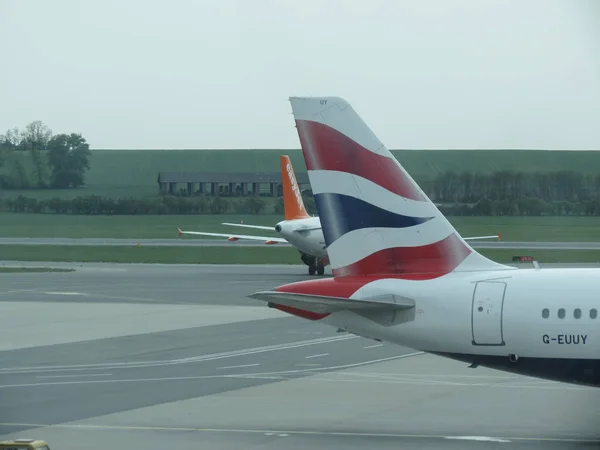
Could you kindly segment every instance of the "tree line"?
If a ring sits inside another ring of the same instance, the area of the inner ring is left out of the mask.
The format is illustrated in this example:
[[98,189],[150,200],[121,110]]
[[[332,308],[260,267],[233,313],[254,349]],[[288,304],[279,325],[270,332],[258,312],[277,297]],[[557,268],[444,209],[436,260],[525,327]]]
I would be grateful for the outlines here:
[[488,174],[466,172],[460,173],[448,171],[435,178],[433,182],[425,183],[425,189],[433,200],[443,203],[475,203],[485,199],[492,201],[509,201],[536,198],[547,202],[564,201],[577,203],[600,197],[600,175],[584,175],[574,171],[564,170],[544,173],[534,172],[500,171]]
[[[54,135],[51,129],[39,120],[30,123],[22,130],[15,128],[8,130],[0,136],[0,167],[4,167],[0,175],[0,189],[11,189],[76,188],[83,185],[85,172],[90,168],[89,161],[90,152],[89,145],[81,134],[75,133]],[[24,158],[23,154],[29,154],[31,169],[28,173]]]
[[[41,200],[20,195],[15,198],[0,200],[0,212],[72,214],[79,215],[154,215],[177,214],[223,214],[230,213],[261,214],[266,213],[267,202],[259,197],[228,198],[216,197],[188,197],[164,196],[152,198],[122,198],[116,199],[94,195],[76,197],[72,199],[62,199],[57,197],[46,200]],[[275,205],[275,213],[283,213],[282,200]]]

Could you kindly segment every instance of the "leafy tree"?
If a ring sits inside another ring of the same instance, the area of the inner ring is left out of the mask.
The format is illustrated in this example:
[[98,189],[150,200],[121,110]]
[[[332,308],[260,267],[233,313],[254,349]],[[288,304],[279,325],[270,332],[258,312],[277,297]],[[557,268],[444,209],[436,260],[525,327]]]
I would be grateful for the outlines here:
[[81,134],[71,133],[70,135],[64,134],[60,134],[51,138],[47,145],[48,151],[48,162],[51,169],[50,186],[54,188],[67,188],[71,187],[76,188],[84,184],[84,174],[86,170],[90,168],[89,161],[90,152],[89,145],[82,136]]
[[12,152],[18,148],[21,142],[21,134],[17,128],[10,129],[4,134],[0,135],[0,167],[2,167],[6,161],[10,156]]
[[17,154],[18,151],[23,150],[24,145],[23,134],[17,127],[7,130],[5,134],[0,135],[0,167],[5,165],[9,168],[10,176],[6,172],[1,176],[0,185],[6,189],[17,189],[29,187],[29,180],[24,166]]
[[20,147],[30,152],[32,159],[34,168],[32,174],[34,179],[39,187],[46,187],[47,166],[43,157],[43,153],[52,137],[52,131],[41,121],[37,120],[28,124],[22,134],[22,139]]
[[15,128],[7,130],[5,134],[0,135],[0,148],[7,150],[18,150],[22,148],[23,138],[23,134],[16,126]]

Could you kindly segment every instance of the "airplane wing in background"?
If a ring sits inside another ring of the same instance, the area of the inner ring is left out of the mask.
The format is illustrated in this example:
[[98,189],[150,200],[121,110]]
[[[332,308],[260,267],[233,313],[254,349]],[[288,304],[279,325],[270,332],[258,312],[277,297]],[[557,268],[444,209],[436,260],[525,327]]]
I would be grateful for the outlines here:
[[247,224],[229,223],[222,223],[222,225],[232,226],[241,227],[251,228],[255,229],[270,230],[270,231],[274,230],[274,226],[269,226],[251,225]]
[[[222,223],[222,225],[251,228],[266,230],[273,230],[273,227],[265,226],[254,225],[231,223]],[[466,241],[474,240],[495,239],[500,239],[500,233],[495,235],[482,236],[470,237],[462,237]],[[303,232],[316,230],[320,230],[322,228],[319,226],[313,226],[311,227],[300,228],[295,231],[299,232]]]
[[[219,237],[225,237],[232,241],[235,241],[241,239],[264,241],[269,244],[278,243],[288,243],[285,239],[277,237],[256,236],[250,235],[227,234],[221,233],[200,232],[190,231],[184,231],[178,229],[179,236],[186,234]],[[272,227],[264,226],[239,224],[227,223],[223,223],[223,225],[235,226],[259,229],[268,230],[272,230]],[[500,239],[500,234],[495,235],[470,237],[464,237],[464,241],[490,239]],[[295,230],[298,232],[303,232],[322,229],[319,227],[308,227]]]
[[[242,227],[252,228],[259,229],[267,230],[271,230],[274,228],[272,227],[255,225],[251,225],[231,223],[222,223],[222,225]],[[500,233],[495,235],[482,236],[470,237],[463,237],[464,241],[479,240],[492,239],[496,239],[500,240]],[[318,226],[313,226],[311,227],[300,228],[295,231],[299,232],[303,232],[316,230],[320,230],[322,228]]]
[[[271,230],[273,229],[273,227],[265,226],[253,225],[230,223],[222,223],[222,225],[252,228],[256,229]],[[495,235],[482,236],[470,237],[462,237],[466,241],[479,240],[492,239],[496,239],[500,240],[500,233]],[[314,226],[312,227],[300,228],[295,231],[299,232],[303,232],[316,230],[320,230],[322,228],[318,226]]]
[[230,240],[235,240],[242,239],[263,241],[267,244],[280,243],[288,243],[285,239],[277,237],[258,236],[246,235],[231,234],[215,233],[206,232],[184,231],[178,229],[179,236],[185,234],[206,236],[223,237],[227,238]]
[[500,234],[496,234],[498,235],[483,236],[473,237],[464,237],[462,238],[466,241],[475,240],[492,239],[496,239],[500,240]]

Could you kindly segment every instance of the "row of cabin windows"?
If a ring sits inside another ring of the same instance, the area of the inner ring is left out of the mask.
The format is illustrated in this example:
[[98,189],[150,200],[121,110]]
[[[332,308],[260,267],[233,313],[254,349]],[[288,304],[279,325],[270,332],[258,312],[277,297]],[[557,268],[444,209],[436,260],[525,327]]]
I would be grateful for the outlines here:
[[[575,319],[579,319],[582,317],[582,313],[581,309],[577,308],[573,310],[573,316]],[[566,312],[564,308],[559,308],[557,314],[558,318],[563,319],[566,317]],[[589,319],[596,319],[598,314],[596,309],[591,309],[589,312]],[[542,318],[549,318],[550,314],[549,308],[548,310],[547,308],[542,310]]]

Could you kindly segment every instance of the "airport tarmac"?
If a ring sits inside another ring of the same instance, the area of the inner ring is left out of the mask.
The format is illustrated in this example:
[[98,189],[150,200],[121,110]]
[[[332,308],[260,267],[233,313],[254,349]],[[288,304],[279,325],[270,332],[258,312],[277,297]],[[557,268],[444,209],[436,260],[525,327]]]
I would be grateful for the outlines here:
[[[265,237],[265,242],[248,240],[228,241],[224,239],[182,239],[178,238],[168,239],[122,239],[100,238],[10,238],[2,237],[0,241],[0,245],[74,245],[97,246],[133,246],[137,245],[148,246],[188,246],[211,247],[233,246],[262,247],[269,238]],[[515,241],[472,241],[468,243],[474,248],[485,248],[555,250],[600,250],[600,242],[553,242]],[[287,243],[279,243],[275,246],[291,246]]]
[[0,274],[0,439],[27,437],[46,439],[54,449],[163,448],[272,448],[291,450],[308,448],[349,449],[439,449],[535,448],[540,449],[600,448],[600,401],[598,390],[537,380],[480,368],[471,369],[465,364],[350,335],[316,323],[288,316],[246,296],[253,291],[313,277],[304,274],[304,266],[224,266],[56,263],[5,263],[9,265],[74,267],[76,272]]

